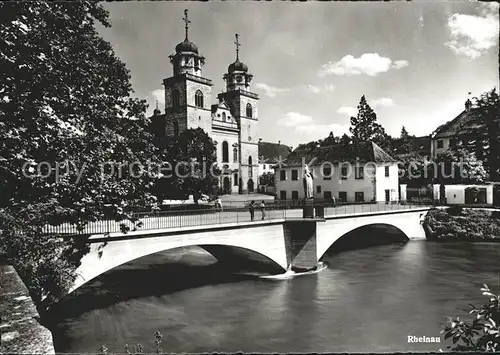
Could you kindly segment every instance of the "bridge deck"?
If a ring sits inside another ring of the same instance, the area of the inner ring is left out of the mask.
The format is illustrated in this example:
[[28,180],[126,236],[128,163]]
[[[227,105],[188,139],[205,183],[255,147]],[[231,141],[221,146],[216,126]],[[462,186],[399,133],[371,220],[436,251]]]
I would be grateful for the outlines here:
[[[136,230],[140,231],[151,230],[177,229],[204,226],[219,226],[245,224],[251,223],[249,210],[244,209],[233,211],[190,211],[147,213],[138,215],[139,219],[142,224]],[[324,218],[329,218],[353,216],[361,214],[396,212],[400,212],[424,208],[427,206],[406,204],[398,204],[372,203],[366,204],[344,205],[324,208]],[[91,222],[81,231],[77,231],[76,227],[68,223],[57,226],[46,226],[45,232],[51,234],[74,235],[79,234],[94,235],[92,234],[121,233],[120,224],[121,223],[109,220],[103,221]],[[288,220],[303,220],[302,212],[302,208],[294,208],[290,209],[271,209],[265,211],[264,221],[273,222],[278,222]],[[262,214],[260,210],[255,210],[255,221],[262,221]],[[133,225],[130,221],[122,222],[133,230]]]

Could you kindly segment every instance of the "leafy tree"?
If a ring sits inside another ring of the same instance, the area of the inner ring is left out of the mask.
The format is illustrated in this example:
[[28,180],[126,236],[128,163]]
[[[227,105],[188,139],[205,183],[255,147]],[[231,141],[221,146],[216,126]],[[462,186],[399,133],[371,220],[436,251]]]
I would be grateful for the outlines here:
[[405,127],[406,126],[402,126],[400,138],[403,140],[408,139],[409,137],[409,135]]
[[338,144],[340,140],[340,137],[335,136],[333,133],[334,132],[330,132],[329,136],[326,138],[321,142],[321,146],[330,146]]
[[185,199],[192,194],[196,203],[202,194],[212,195],[218,191],[218,178],[220,171],[216,165],[216,147],[213,141],[201,128],[185,130],[178,136],[172,139],[162,158],[165,163],[162,170],[163,178],[162,177],[156,186],[157,196],[162,199]]
[[271,186],[275,186],[275,174],[272,172],[266,172],[260,176],[260,185]]
[[430,167],[432,170],[431,172],[434,182],[442,184],[449,183],[481,183],[485,181],[487,174],[482,162],[476,158],[475,154],[465,149],[459,148],[461,149],[451,149],[437,156]]
[[474,98],[474,109],[477,113],[476,120],[479,125],[479,132],[474,136],[481,137],[486,137],[487,145],[486,147],[481,146],[476,151],[479,158],[485,158],[485,166],[486,166],[490,176],[490,180],[495,181],[500,181],[500,99],[495,87],[491,91],[483,93],[479,98]]
[[411,138],[407,131],[405,127],[403,126],[401,131],[401,135],[399,140],[393,140],[393,142],[397,144],[397,148],[396,149],[398,154],[409,154],[411,151],[411,142],[410,140]]
[[340,138],[339,143],[340,145],[345,146],[349,145],[351,143],[352,139],[348,135],[344,133],[342,137]]
[[351,117],[351,124],[350,131],[352,135],[352,140],[354,144],[362,142],[373,141],[385,150],[389,148],[391,138],[386,133],[383,127],[378,123],[376,114],[367,102],[365,96],[363,95],[358,106],[358,112],[356,117]]
[[494,294],[486,284],[481,289],[483,295],[488,297],[489,301],[478,308],[471,304],[469,314],[475,315],[471,322],[462,320],[458,317],[454,318],[449,318],[446,326],[441,332],[446,340],[451,338],[453,345],[447,347],[454,351],[500,352],[500,295]]
[[419,186],[431,183],[432,181],[430,173],[432,172],[429,168],[429,163],[425,157],[419,156],[413,156],[411,157],[405,157],[399,160],[399,171],[400,183],[415,185]]
[[[48,224],[72,223],[81,228],[88,222],[105,218],[105,212],[117,220],[132,218],[121,208],[132,200],[136,204],[148,205],[153,199],[149,191],[156,177],[148,172],[147,166],[156,164],[157,149],[151,144],[152,138],[146,130],[149,121],[145,116],[145,101],[132,98],[130,75],[124,64],[115,55],[111,45],[100,37],[95,28],[96,23],[109,28],[108,14],[98,2],[84,1],[75,3],[5,2],[0,4],[0,31],[2,39],[0,43],[0,185],[0,254],[13,265],[23,278],[41,313],[46,309],[40,305],[44,296],[49,302],[65,292],[74,279],[81,255],[86,252],[85,244],[46,237],[43,227]],[[111,162],[121,163],[121,168]]]
[[449,208],[447,209],[432,209],[426,214],[423,225],[426,231],[426,236],[428,240],[445,241],[467,241],[490,242],[499,240],[500,236],[500,220],[490,211],[471,209]]
[[313,149],[319,146],[321,146],[320,145],[322,141],[320,140],[316,141],[312,141],[304,144],[299,144],[297,148],[298,149]]

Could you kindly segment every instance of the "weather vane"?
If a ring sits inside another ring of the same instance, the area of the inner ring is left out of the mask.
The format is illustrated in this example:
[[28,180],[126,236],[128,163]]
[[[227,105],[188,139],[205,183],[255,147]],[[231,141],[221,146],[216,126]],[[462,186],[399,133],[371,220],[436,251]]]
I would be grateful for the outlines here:
[[236,34],[235,33],[236,41],[234,42],[236,46],[236,60],[239,60],[239,48],[241,45],[239,42],[239,36],[240,35]]
[[187,42],[188,38],[188,26],[191,21],[189,21],[188,16],[188,11],[186,8],[184,11],[184,15],[183,20],[185,23],[186,40]]

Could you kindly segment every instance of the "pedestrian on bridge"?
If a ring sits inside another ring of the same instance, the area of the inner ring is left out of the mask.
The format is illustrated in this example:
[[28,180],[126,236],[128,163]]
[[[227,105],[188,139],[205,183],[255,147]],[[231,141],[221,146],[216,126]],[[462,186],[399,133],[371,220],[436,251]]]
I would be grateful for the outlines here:
[[255,203],[255,202],[256,201],[252,200],[249,205],[249,209],[251,220],[252,222],[254,219]]
[[261,210],[262,216],[262,220],[266,219],[265,218],[265,203],[263,199],[261,203],[259,206]]
[[220,197],[217,196],[217,198],[215,202],[216,207],[217,211],[222,212],[223,210],[222,203]]

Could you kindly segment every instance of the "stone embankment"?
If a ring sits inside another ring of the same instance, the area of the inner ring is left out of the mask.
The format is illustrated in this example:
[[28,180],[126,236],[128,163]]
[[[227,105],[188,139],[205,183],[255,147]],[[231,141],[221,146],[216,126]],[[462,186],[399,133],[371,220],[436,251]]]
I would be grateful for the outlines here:
[[1,336],[0,353],[49,354],[55,354],[52,335],[50,331],[38,322],[39,315],[26,287],[13,267],[8,265],[0,265],[0,294],[1,299],[0,306],[0,330]]

